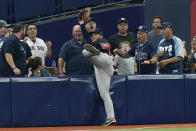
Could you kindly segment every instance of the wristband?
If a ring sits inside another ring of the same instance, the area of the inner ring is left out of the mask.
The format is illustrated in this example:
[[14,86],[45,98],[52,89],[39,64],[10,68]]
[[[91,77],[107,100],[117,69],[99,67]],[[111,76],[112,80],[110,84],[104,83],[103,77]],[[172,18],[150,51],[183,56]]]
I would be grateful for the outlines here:
[[61,75],[65,73],[64,72],[60,72],[57,74]]
[[16,67],[16,66],[11,69],[13,70],[18,69]]

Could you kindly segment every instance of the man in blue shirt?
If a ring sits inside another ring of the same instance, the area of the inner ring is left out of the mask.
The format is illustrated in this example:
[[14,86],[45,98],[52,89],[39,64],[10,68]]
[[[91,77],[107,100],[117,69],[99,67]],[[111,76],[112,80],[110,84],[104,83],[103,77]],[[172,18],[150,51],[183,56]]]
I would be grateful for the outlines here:
[[[84,57],[82,53],[84,43],[85,45],[86,43],[86,42],[83,37],[82,31],[81,30],[80,25],[75,25],[72,32],[73,38],[65,43],[62,47],[60,53],[58,61],[59,71],[59,76],[72,75],[89,75],[94,74],[94,72],[92,64]],[[63,71],[64,61],[65,63],[65,74]]]
[[183,48],[183,44],[181,39],[173,35],[173,27],[171,23],[169,22],[163,22],[163,29],[164,39],[161,40],[158,47],[158,58],[159,62],[158,65],[160,68],[159,73],[183,73],[183,65],[182,61],[184,57]]
[[[136,31],[137,31],[137,36],[138,42],[133,45],[132,49],[127,52],[121,51],[123,50],[115,49],[114,52],[116,53],[122,56],[122,57],[126,57],[127,55],[131,56],[135,56],[135,58],[137,65],[137,70],[138,70],[137,74],[155,74],[156,68],[155,64],[149,64],[151,63],[151,59],[155,59],[156,57],[156,52],[152,43],[148,41],[148,34],[147,36],[148,31],[147,27],[144,25],[142,25],[138,27]],[[148,64],[144,63],[144,61],[148,61],[150,63]]]
[[0,69],[0,76],[2,77],[19,76],[24,76],[26,65],[26,53],[23,46],[22,45],[20,40],[24,37],[25,33],[25,29],[23,24],[16,24],[13,28],[13,35],[12,35],[4,41],[4,42],[1,49],[0,56],[0,62],[1,60]]
[[161,16],[154,16],[152,22],[152,24],[153,30],[148,32],[148,40],[151,41],[154,46],[154,47],[157,51],[158,46],[160,41],[164,38],[161,31],[161,28],[160,28],[162,25],[163,20]]

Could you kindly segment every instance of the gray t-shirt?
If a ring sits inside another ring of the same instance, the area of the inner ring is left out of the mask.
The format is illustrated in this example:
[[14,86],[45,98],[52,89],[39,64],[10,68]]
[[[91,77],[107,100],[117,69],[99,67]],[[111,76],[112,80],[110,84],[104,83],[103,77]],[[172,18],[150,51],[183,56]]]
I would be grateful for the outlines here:
[[152,32],[154,31],[150,31],[149,33],[148,31],[148,40],[151,41],[155,49],[157,50],[158,46],[160,41],[164,38],[162,34],[158,35],[156,35]]
[[113,65],[117,67],[117,74],[120,75],[125,75],[134,74],[134,57],[124,58],[121,57],[117,55],[116,54]]

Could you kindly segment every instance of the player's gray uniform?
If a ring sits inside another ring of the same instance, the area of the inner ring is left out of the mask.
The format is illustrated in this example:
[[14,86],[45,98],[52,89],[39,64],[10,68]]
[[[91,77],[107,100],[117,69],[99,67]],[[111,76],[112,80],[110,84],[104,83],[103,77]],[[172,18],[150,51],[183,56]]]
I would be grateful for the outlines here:
[[100,52],[100,55],[96,55],[92,56],[92,53],[84,49],[82,52],[84,56],[88,58],[91,63],[94,64],[94,68],[95,72],[96,80],[99,92],[100,92],[100,95],[103,100],[107,116],[107,119],[115,118],[114,113],[113,103],[110,96],[109,92],[111,77],[112,79],[113,73],[114,71],[112,58],[106,53],[104,53]]

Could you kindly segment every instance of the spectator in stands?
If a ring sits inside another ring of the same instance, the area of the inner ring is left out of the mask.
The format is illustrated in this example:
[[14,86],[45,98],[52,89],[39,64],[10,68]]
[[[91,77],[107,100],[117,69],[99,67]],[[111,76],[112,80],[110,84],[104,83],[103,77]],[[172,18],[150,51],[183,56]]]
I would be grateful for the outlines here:
[[51,41],[46,41],[45,43],[42,39],[38,38],[37,37],[37,28],[35,24],[29,24],[27,27],[27,32],[28,38],[26,42],[29,46],[31,48],[32,56],[33,57],[37,56],[42,58],[43,65],[45,65],[45,57],[51,57],[52,53],[52,49],[51,48],[52,44]]
[[158,47],[158,52],[160,52],[158,57],[159,59],[159,64],[160,68],[159,72],[162,73],[183,73],[183,65],[182,61],[184,57],[184,53],[183,44],[181,39],[173,35],[173,27],[171,23],[169,22],[164,22],[163,25],[163,31],[164,39],[160,41],[160,43]]
[[[117,74],[120,75],[126,75],[133,74],[137,72],[137,66],[136,68],[135,58],[133,57],[123,58],[118,55],[116,55],[114,59],[114,64],[113,64],[116,69],[117,67]],[[130,42],[128,41],[122,41],[120,44],[120,49],[126,52],[127,52],[131,49],[130,44]]]
[[128,32],[128,20],[125,18],[120,18],[118,21],[118,26],[117,24],[118,31],[119,32],[109,37],[109,42],[111,45],[111,53],[113,53],[113,50],[117,48],[119,49],[120,47],[120,42],[125,41],[129,41],[132,47],[133,43],[137,42],[136,41],[136,39],[133,33],[132,32]]
[[45,69],[44,68],[43,66],[41,57],[36,57],[29,59],[29,60],[27,64],[27,69],[26,67],[27,71],[27,76],[30,77],[36,76],[37,77],[47,77],[51,76],[49,72]]
[[[151,62],[151,58],[152,60],[156,59],[156,50],[154,48],[153,44],[149,41],[148,40],[148,34],[147,36],[148,31],[147,27],[144,25],[142,25],[137,28],[137,36],[138,42],[133,45],[131,50],[130,50],[127,52],[124,51],[119,49],[115,49],[114,52],[121,56],[126,58],[130,56],[135,56],[135,58],[137,65],[137,74],[155,74],[156,68],[155,64],[150,64]],[[147,63],[148,61],[148,65]]]
[[185,73],[194,73],[195,72],[196,64],[196,37],[195,35],[192,39],[191,44],[191,50],[188,56],[188,59],[186,65]]
[[163,20],[161,16],[154,16],[152,20],[152,24],[153,30],[148,32],[148,40],[151,41],[154,46],[155,49],[157,50],[159,43],[164,37],[163,37],[162,33],[161,29],[162,30],[161,28]]
[[[86,41],[84,40],[80,25],[75,25],[72,32],[73,38],[65,43],[62,47],[60,53],[58,61],[59,72],[59,76],[72,75],[90,75],[94,73],[93,67],[91,63],[84,57],[82,53],[84,43],[85,45],[86,43]],[[63,72],[63,71],[64,61],[65,63],[65,72]]]
[[[191,60],[191,57],[192,59],[196,52],[196,36],[193,36],[191,43],[191,50],[188,56],[189,61],[192,62],[190,61],[194,62]],[[195,61],[194,63],[196,63]]]
[[7,22],[3,20],[0,20],[0,49],[1,49],[4,39],[5,39],[4,36],[5,35],[7,31],[7,26],[8,28],[9,24],[7,24]]
[[[169,22],[163,22],[163,27],[162,25],[163,31],[164,39],[161,40],[158,47],[158,55],[157,60],[159,60],[158,66],[160,67],[159,73],[161,74],[166,73],[183,73],[183,65],[182,61],[184,57],[183,43],[182,42],[179,38],[173,35],[173,27],[171,23]],[[150,63],[154,63],[156,61],[154,61]]]
[[23,24],[16,24],[13,28],[13,35],[12,35],[4,41],[4,42],[1,49],[0,56],[0,62],[1,60],[0,69],[0,76],[2,77],[19,76],[24,76],[25,72],[26,64],[26,52],[21,44],[21,42],[20,40],[24,37],[25,33],[25,29]]
[[[31,50],[27,43],[23,40],[20,40],[21,44],[23,47],[26,53],[26,61],[27,63],[29,59],[32,55]],[[13,29],[11,28],[9,28],[4,35],[4,39],[6,39],[10,36],[12,35]]]

